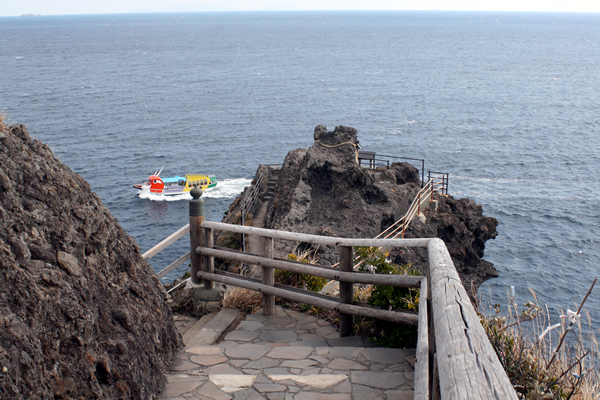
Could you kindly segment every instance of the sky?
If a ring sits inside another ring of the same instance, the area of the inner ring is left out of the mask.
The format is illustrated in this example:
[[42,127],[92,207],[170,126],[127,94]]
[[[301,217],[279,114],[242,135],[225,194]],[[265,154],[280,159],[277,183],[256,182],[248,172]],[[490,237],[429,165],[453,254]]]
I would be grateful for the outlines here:
[[144,12],[218,11],[319,10],[469,10],[492,11],[541,11],[564,12],[600,12],[600,0],[51,0],[0,0],[0,16],[17,16],[29,13],[47,15]]

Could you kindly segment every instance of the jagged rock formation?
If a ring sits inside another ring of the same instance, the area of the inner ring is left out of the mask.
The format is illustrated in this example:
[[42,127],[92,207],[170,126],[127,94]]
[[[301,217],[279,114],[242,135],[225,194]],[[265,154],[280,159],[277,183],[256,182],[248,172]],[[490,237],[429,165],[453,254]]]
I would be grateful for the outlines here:
[[[408,163],[393,163],[389,169],[370,169],[359,166],[356,160],[358,140],[355,128],[340,126],[329,132],[324,126],[316,126],[314,134],[315,143],[308,149],[299,149],[289,152],[279,173],[274,189],[268,195],[266,186],[261,188],[262,198],[270,202],[265,227],[276,229],[331,236],[373,238],[405,214],[421,187],[419,171]],[[466,289],[474,295],[480,283],[498,274],[491,263],[482,259],[486,241],[496,236],[497,220],[483,215],[482,208],[469,199],[456,200],[451,196],[435,196],[438,201],[437,211],[424,210],[425,222],[414,219],[405,237],[439,237],[445,241]],[[422,271],[427,271],[427,255],[425,249],[403,249],[391,253],[395,261],[401,263],[411,263]],[[232,205],[225,221],[232,222],[239,216],[240,208],[249,198],[249,188]],[[335,249],[319,248],[321,264],[333,264],[338,261]],[[283,257],[295,247],[294,243],[275,241],[278,257]],[[273,171],[262,165],[257,172],[257,177],[262,174],[261,182],[268,181]]]
[[158,394],[164,383],[164,373],[170,365],[176,350],[183,345],[165,301],[166,293],[150,266],[141,258],[137,244],[122,229],[85,180],[54,158],[48,146],[30,138],[25,126],[12,126],[8,131],[0,132],[0,398],[12,399],[83,398],[148,399]]

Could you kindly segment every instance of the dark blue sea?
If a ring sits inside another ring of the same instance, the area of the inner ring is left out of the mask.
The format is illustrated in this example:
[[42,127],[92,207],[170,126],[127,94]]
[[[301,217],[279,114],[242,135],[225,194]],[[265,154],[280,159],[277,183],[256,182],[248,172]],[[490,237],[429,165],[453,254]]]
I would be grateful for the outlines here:
[[[0,107],[14,123],[26,124],[32,136],[50,145],[60,160],[84,177],[144,252],[187,222],[187,202],[142,200],[132,186],[164,166],[163,176],[199,172],[217,174],[221,185],[205,199],[208,219],[219,221],[233,198],[250,182],[259,163],[281,163],[289,150],[312,145],[315,125],[357,127],[363,149],[391,155],[426,159],[425,169],[450,173],[450,195],[468,197],[483,205],[484,213],[499,220],[498,237],[487,243],[484,258],[494,263],[501,277],[489,281],[479,290],[485,300],[505,304],[511,285],[520,304],[531,298],[530,287],[552,309],[575,309],[600,269],[600,14],[436,12],[216,12],[212,13],[91,15],[0,18]],[[185,252],[188,242],[184,241],[150,261],[159,270]],[[600,327],[600,286],[586,303],[596,327]]]

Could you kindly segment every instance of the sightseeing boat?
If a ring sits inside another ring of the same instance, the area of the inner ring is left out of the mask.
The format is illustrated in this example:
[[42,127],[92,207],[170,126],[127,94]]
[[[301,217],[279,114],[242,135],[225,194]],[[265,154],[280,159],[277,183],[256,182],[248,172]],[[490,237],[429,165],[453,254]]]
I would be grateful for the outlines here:
[[133,187],[142,191],[160,195],[175,195],[187,193],[194,187],[198,187],[204,190],[215,187],[217,185],[217,181],[216,177],[203,174],[187,174],[183,177],[179,176],[161,178],[160,175],[162,169],[158,172],[149,176],[147,181],[141,184],[133,185]]

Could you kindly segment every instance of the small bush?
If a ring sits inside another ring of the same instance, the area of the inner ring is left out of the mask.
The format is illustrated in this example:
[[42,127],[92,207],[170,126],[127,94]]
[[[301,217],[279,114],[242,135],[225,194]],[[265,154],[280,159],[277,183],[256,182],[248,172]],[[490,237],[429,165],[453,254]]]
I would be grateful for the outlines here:
[[[372,341],[384,347],[405,348],[412,348],[416,347],[418,332],[418,327],[367,318],[354,317],[354,321],[359,335],[368,337]],[[417,311],[419,302],[419,290],[412,288],[401,288],[389,286],[371,285],[356,285],[355,296],[360,301],[367,301],[370,305],[387,309],[399,308]],[[413,275],[417,276],[422,275],[409,264],[400,266],[392,263],[387,259],[387,255],[377,248],[369,247],[357,247],[355,251],[356,257],[355,261],[361,271],[382,274]]]
[[[327,279],[304,274],[297,273],[281,270],[275,270],[275,282],[277,283],[295,287],[298,287],[315,292],[320,291],[327,284]],[[311,251],[307,251],[300,254],[288,254],[287,258],[288,260],[304,262],[311,264],[316,264],[316,259]]]
[[[403,288],[388,286],[383,286],[375,285],[371,291],[368,299],[368,303],[373,306],[391,309],[396,308],[414,310],[418,310],[419,298],[419,290],[412,288]],[[400,266],[392,263],[388,260],[386,254],[375,248],[367,247],[358,247],[355,252],[357,256],[355,262],[360,265],[359,267],[361,271],[382,274],[407,275],[420,276],[421,274],[409,264]]]

